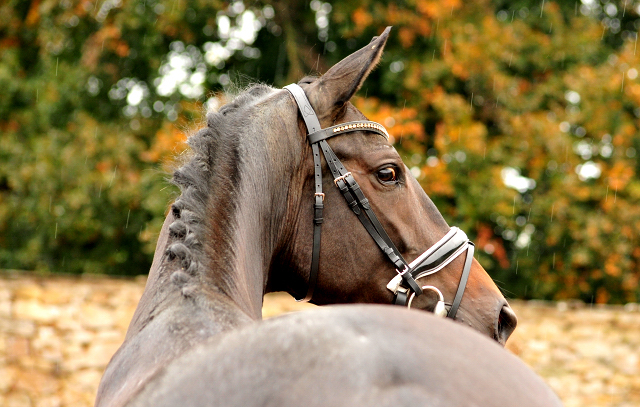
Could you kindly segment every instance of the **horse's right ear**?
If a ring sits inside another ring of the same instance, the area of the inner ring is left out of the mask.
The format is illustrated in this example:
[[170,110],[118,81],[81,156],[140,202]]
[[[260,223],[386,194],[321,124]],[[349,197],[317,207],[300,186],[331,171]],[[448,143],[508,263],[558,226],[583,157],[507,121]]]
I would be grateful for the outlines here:
[[379,61],[390,32],[391,27],[387,27],[381,35],[373,38],[368,45],[348,56],[329,69],[325,74],[306,88],[306,94],[321,122],[332,121],[335,115],[351,98],[360,88],[367,77]]

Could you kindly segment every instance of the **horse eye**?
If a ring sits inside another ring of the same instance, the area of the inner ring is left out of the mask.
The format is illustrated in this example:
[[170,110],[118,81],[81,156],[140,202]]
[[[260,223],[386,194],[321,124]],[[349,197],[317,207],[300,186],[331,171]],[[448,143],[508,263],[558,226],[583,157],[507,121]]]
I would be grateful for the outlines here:
[[393,167],[386,167],[379,170],[378,169],[377,175],[378,179],[383,183],[395,183],[398,181],[396,173],[396,169]]

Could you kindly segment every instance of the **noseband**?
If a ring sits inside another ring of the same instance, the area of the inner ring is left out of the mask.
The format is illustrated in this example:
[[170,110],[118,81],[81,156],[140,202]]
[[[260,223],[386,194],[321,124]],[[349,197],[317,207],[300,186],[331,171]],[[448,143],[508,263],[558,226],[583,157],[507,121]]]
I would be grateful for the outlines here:
[[394,293],[394,304],[410,306],[414,297],[422,294],[424,289],[434,290],[440,295],[435,314],[444,315],[443,297],[439,290],[432,286],[421,287],[416,280],[435,273],[445,267],[466,250],[467,255],[455,297],[446,316],[454,319],[465,291],[473,257],[474,246],[463,231],[454,227],[441,239],[412,262],[408,264],[393,243],[372,210],[369,203],[352,174],[347,171],[328,144],[326,140],[331,137],[355,131],[369,131],[390,139],[386,129],[378,123],[366,120],[349,122],[322,129],[317,116],[301,87],[295,83],[285,87],[293,96],[306,125],[313,155],[315,174],[314,230],[311,268],[306,296],[298,301],[308,301],[312,298],[318,276],[322,218],[324,203],[324,194],[322,190],[322,175],[320,149],[334,178],[334,183],[339,189],[349,206],[378,246],[395,267],[398,274],[388,283],[387,288]]

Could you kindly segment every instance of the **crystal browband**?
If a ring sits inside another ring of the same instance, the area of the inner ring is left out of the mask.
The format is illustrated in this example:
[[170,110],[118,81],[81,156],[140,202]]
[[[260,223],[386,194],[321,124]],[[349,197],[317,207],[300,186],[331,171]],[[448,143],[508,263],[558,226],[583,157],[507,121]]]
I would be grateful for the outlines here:
[[313,144],[326,139],[340,134],[354,131],[360,129],[376,133],[384,137],[388,140],[389,139],[389,135],[384,127],[379,123],[368,121],[355,121],[348,124],[344,124],[332,126],[310,134],[308,136],[309,142]]

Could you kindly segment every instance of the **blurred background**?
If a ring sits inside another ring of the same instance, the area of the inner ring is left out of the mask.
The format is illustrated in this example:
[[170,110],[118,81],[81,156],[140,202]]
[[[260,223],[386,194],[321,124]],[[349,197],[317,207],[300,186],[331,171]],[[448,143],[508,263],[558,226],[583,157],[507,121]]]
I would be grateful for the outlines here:
[[640,247],[639,162],[640,92],[638,39],[640,0],[503,1],[419,0],[393,2],[366,0],[343,2],[304,1],[58,0],[7,0],[0,9],[0,267],[41,273],[146,274],[165,211],[178,191],[167,183],[173,158],[183,152],[186,135],[201,125],[205,110],[223,104],[225,92],[259,81],[280,87],[309,74],[318,74],[366,43],[390,24],[393,28],[383,59],[353,102],[370,118],[387,126],[402,157],[449,222],[464,229],[479,248],[477,257],[510,298],[579,299],[589,303],[625,303],[638,301]]
[[479,245],[479,260],[510,297],[556,299],[577,298],[593,303],[621,303],[637,301],[640,251],[640,183],[637,179],[640,117],[640,91],[638,41],[640,2],[634,1],[426,1],[389,2],[372,0],[343,2],[301,1],[263,1],[245,2],[157,0],[136,1],[10,0],[0,6],[0,268],[54,273],[146,274],[166,208],[177,191],[166,183],[172,158],[184,148],[185,134],[198,127],[206,109],[222,104],[224,91],[258,81],[280,87],[309,74],[319,73],[366,43],[390,24],[394,27],[381,64],[366,83],[355,103],[366,115],[388,127],[403,158],[449,222],[459,226]]
[[[393,29],[382,60],[353,102],[372,120],[386,125],[401,156],[450,224],[461,227],[478,246],[476,256],[510,299],[521,320],[508,348],[544,377],[568,406],[631,406],[640,404],[640,235],[640,163],[640,51],[638,47],[640,0],[472,0],[343,1],[95,0],[3,0],[0,9],[0,406],[90,406],[104,366],[118,347],[142,291],[164,215],[178,190],[167,182],[175,159],[184,151],[186,136],[202,125],[205,112],[224,103],[226,95],[257,81],[280,87],[311,74],[320,74],[391,25]],[[288,297],[277,294],[265,298],[265,317],[299,308]]]

